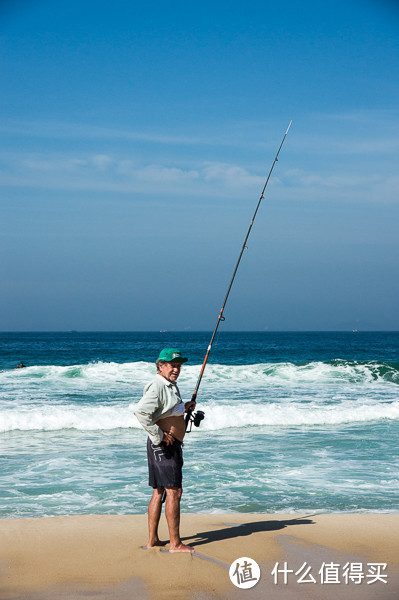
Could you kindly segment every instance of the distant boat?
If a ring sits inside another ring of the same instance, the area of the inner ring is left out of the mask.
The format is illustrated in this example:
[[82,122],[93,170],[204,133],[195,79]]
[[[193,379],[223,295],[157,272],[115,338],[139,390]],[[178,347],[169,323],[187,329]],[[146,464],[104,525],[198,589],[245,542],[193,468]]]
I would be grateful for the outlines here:
[[168,331],[169,330],[163,329],[165,330],[160,330],[160,333],[164,333]]

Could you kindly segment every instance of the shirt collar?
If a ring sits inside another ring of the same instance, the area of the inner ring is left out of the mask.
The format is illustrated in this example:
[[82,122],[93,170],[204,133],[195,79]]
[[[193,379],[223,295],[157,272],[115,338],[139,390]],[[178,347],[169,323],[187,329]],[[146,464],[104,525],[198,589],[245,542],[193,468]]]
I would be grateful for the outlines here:
[[157,377],[159,377],[165,385],[170,387],[172,386],[176,386],[176,384],[175,382],[171,382],[158,373],[157,372]]

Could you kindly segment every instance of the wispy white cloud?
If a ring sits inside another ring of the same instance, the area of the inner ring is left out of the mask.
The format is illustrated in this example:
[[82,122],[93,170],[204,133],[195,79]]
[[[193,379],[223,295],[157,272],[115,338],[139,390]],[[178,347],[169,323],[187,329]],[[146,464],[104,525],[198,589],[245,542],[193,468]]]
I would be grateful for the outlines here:
[[172,166],[163,164],[143,164],[140,160],[118,159],[110,155],[100,154],[82,157],[52,157],[40,155],[21,158],[3,157],[3,167],[0,173],[0,184],[16,187],[27,187],[51,189],[80,190],[93,190],[150,193],[157,192],[161,189],[167,193],[183,193],[194,192],[192,185],[195,181],[195,193],[200,194],[220,196],[227,194],[241,193],[245,189],[254,189],[262,184],[262,177],[242,167],[225,163],[210,162],[200,163],[194,168],[183,165]]
[[[0,156],[0,162],[3,166],[0,172],[0,183],[13,187],[75,191],[82,190],[147,195],[163,193],[192,195],[217,198],[250,196],[257,197],[265,182],[265,173],[260,174],[253,169],[234,164],[209,161],[187,165],[178,162],[174,164],[148,163],[138,159],[116,157],[110,154],[99,154],[59,157],[40,154],[21,157]],[[360,198],[371,201],[399,202],[399,176],[371,171],[366,174],[355,170],[324,172],[296,168],[278,170],[271,179],[270,186],[279,189],[278,195],[298,202],[313,199],[335,201]]]
[[360,124],[369,126],[374,125],[380,126],[383,125],[394,125],[398,118],[398,114],[397,110],[387,109],[348,109],[350,110],[335,112],[313,113],[311,117],[318,120],[327,122],[330,121],[335,123],[344,122],[349,125],[354,124]]
[[145,182],[146,184],[159,183],[163,184],[172,183],[184,183],[194,179],[198,179],[200,175],[198,170],[194,169],[186,169],[175,167],[169,167],[162,165],[153,164],[141,167],[138,167],[133,161],[123,160],[118,165],[116,171],[121,174],[128,177],[133,181],[135,180]]
[[[279,140],[265,133],[276,129],[276,125],[267,121],[261,124],[254,122],[243,122],[227,128],[223,124],[210,135],[192,133],[171,135],[166,131],[133,132],[95,126],[52,123],[14,123],[2,126],[11,136],[17,133],[39,137],[31,144],[24,138],[21,151],[4,151],[0,158],[0,184],[16,187],[62,190],[85,190],[148,194],[156,193],[183,194],[218,197],[250,195],[257,196],[263,186],[269,165],[261,164],[264,156],[272,158],[270,149],[275,150]],[[396,166],[399,148],[399,115],[390,111],[354,111],[349,113],[309,116],[296,125],[295,120],[284,148],[284,160],[275,170],[269,186],[278,187],[280,197],[285,194],[290,198],[331,198],[335,200],[359,197],[375,201],[378,197],[393,203],[399,200]],[[54,137],[60,142],[50,145],[39,136]],[[123,139],[138,140],[138,144],[121,145]],[[200,150],[193,145],[202,143],[211,145]],[[63,144],[56,135],[70,139]],[[21,147],[19,139],[10,147]],[[143,141],[150,142],[144,148]],[[218,149],[218,144],[227,144]]]
[[309,132],[302,131],[292,140],[291,144],[292,150],[308,155],[314,154],[327,156],[331,155],[342,156],[359,156],[366,155],[370,156],[387,155],[398,153],[399,149],[399,130],[397,136],[391,132],[384,135],[380,132],[376,132],[372,133],[368,132],[356,133],[351,134],[327,131],[323,133]]
[[376,174],[371,174],[366,176],[354,174],[340,175],[322,175],[317,173],[304,171],[299,169],[285,171],[285,175],[288,181],[293,185],[301,187],[315,187],[324,188],[347,189],[355,187],[358,188],[363,188],[383,182],[384,178]]
[[[283,134],[288,123],[288,118],[277,129],[276,118],[260,121],[243,120],[229,123],[209,124],[209,129],[200,131],[192,124],[189,129],[164,127],[141,129],[126,128],[122,129],[87,123],[76,123],[14,120],[0,121],[0,133],[25,139],[25,145],[29,144],[29,139],[48,140],[71,141],[83,143],[106,142],[117,144],[123,141],[148,145],[155,150],[155,146],[168,147],[201,146],[242,148],[243,152],[250,148],[274,148]],[[399,149],[399,111],[369,110],[352,110],[344,112],[304,115],[297,123],[294,116],[294,123],[289,135],[289,146],[293,151],[308,154],[316,153],[346,155],[372,155],[396,153]]]
[[213,163],[207,162],[202,167],[201,172],[203,179],[207,182],[211,183],[217,181],[222,182],[229,187],[248,187],[261,186],[264,180],[261,176],[251,173],[247,170],[239,166],[226,164],[227,163]]
[[125,129],[120,129],[83,123],[44,122],[24,121],[7,121],[0,124],[0,133],[16,136],[32,137],[54,139],[71,139],[129,141],[145,142],[157,144],[178,145],[212,144],[225,142],[230,138],[222,133],[218,135],[200,135],[195,133],[191,135],[177,134],[168,132]]
[[285,171],[283,179],[288,196],[294,200],[300,202],[314,200],[331,203],[342,202],[384,204],[399,204],[399,175],[389,175],[376,172],[371,172],[367,174],[361,174],[354,172],[342,174],[324,174],[296,169]]
[[360,156],[365,155],[376,156],[397,153],[399,149],[399,111],[385,110],[351,110],[346,112],[317,114],[309,115],[302,119],[297,130],[290,140],[291,146],[306,153],[320,153],[326,156],[330,154]]

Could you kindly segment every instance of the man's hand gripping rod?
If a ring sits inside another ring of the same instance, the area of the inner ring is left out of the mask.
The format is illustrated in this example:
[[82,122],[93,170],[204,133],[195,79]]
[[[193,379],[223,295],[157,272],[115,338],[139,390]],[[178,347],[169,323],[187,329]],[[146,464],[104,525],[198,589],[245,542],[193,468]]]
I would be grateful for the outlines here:
[[[291,120],[281,142],[267,177],[258,202],[249,227],[236,264],[223,304],[221,309],[209,344],[205,356],[191,400],[195,402],[202,378],[213,344],[220,322],[225,320],[223,313],[243,254],[245,249],[247,248],[246,244],[252,229],[253,224],[264,196],[265,191],[275,165],[278,160],[279,154],[292,123],[292,120]],[[185,419],[186,431],[191,419],[191,415],[193,411],[193,407],[190,407],[187,412]]]

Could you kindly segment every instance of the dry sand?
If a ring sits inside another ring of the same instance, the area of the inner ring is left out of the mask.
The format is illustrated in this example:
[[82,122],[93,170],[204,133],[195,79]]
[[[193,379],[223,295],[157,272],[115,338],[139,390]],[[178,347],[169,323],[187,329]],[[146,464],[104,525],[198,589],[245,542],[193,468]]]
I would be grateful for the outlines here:
[[[181,528],[183,541],[195,546],[195,554],[169,554],[166,548],[143,549],[147,538],[146,515],[122,516],[72,516],[35,519],[18,519],[0,520],[0,600],[57,600],[61,599],[82,600],[170,600],[207,600],[211,599],[234,600],[292,600],[300,599],[397,600],[399,596],[399,514],[320,514],[298,515],[235,514],[200,515],[182,514]],[[237,589],[230,581],[228,571],[231,563],[244,556],[254,559],[261,568],[261,580],[250,590]],[[344,582],[343,569],[346,563],[360,563],[365,577],[359,584]],[[323,562],[339,565],[336,571],[341,583],[321,583],[319,570]],[[370,563],[386,563],[387,583],[380,582],[370,583]],[[294,573],[288,573],[288,583],[284,585],[281,573],[277,585],[271,572],[277,561],[281,570],[285,563]],[[316,583],[297,583],[300,576],[309,566]],[[160,535],[168,540],[164,515],[161,520]],[[298,575],[294,575],[305,562],[305,569]]]

